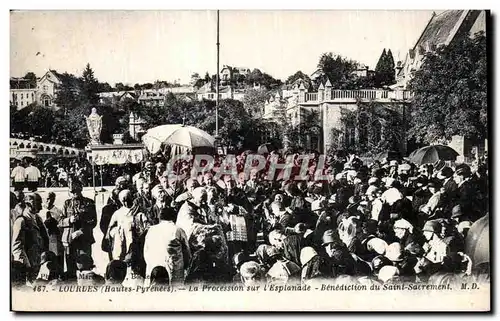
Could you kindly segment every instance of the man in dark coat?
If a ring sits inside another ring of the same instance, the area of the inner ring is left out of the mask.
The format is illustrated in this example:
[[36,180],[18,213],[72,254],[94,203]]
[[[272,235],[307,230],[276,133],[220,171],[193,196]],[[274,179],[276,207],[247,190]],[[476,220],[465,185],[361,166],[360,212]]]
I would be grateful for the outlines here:
[[100,223],[100,229],[103,234],[103,238],[101,244],[101,249],[107,253],[110,261],[112,260],[111,249],[110,244],[109,246],[108,241],[105,236],[106,236],[108,230],[109,224],[113,215],[121,206],[119,202],[118,197],[119,189],[113,189],[110,197],[110,201],[102,209]]
[[11,253],[13,261],[17,261],[24,266],[24,270],[29,281],[32,281],[37,276],[40,265],[41,252],[47,251],[49,242],[47,232],[43,222],[38,213],[41,209],[41,197],[36,194],[27,194],[22,205],[20,204],[19,210],[14,212],[16,216],[13,218],[12,235],[12,248]]
[[69,189],[72,197],[64,202],[62,218],[59,223],[59,228],[63,228],[62,240],[65,250],[67,272],[66,276],[69,278],[76,278],[76,260],[79,254],[84,253],[92,255],[92,245],[95,241],[93,234],[93,229],[97,224],[97,219],[95,203],[92,199],[87,198],[82,195],[82,186],[80,182],[72,179],[69,183]]
[[462,212],[471,221],[475,221],[485,214],[481,212],[482,204],[478,204],[477,200],[479,199],[477,194],[479,193],[471,178],[472,174],[469,166],[465,164],[462,164],[457,167],[455,172],[453,178],[458,187],[456,193],[452,199],[453,205],[459,205]]

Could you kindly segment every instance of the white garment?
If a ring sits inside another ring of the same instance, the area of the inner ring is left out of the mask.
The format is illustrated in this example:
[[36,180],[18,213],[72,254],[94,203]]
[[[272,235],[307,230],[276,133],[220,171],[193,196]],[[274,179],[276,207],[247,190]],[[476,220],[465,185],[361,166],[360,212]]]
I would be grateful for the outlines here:
[[38,168],[30,165],[25,170],[25,172],[26,178],[28,182],[38,182],[41,177],[41,174]]
[[51,217],[55,219],[58,223],[61,218],[63,213],[62,210],[61,210],[55,206],[52,206],[49,210],[45,205],[40,212],[39,214],[43,221],[45,221],[47,218],[47,213],[50,212]]
[[15,182],[25,182],[26,176],[25,168],[21,166],[17,166],[12,170],[11,177],[12,178],[13,178]]
[[372,203],[371,218],[376,221],[380,220],[379,219],[379,216],[382,210],[383,204],[383,203],[380,198],[376,198]]
[[438,238],[434,237],[429,241],[428,242],[424,247],[429,249],[425,257],[433,263],[439,263],[443,262],[444,257],[448,254],[448,245],[442,240]]
[[113,214],[109,225],[108,232],[112,242],[112,258],[115,260],[123,260],[128,252],[132,243],[133,239],[132,229],[133,221],[133,215],[128,215],[131,209],[124,207],[122,207]]
[[150,227],[146,235],[144,249],[144,257],[146,264],[146,285],[149,285],[151,271],[157,266],[162,266],[167,269],[171,283],[183,284],[184,280],[184,270],[186,269],[191,257],[187,238],[185,232],[171,221],[160,221],[160,223]]

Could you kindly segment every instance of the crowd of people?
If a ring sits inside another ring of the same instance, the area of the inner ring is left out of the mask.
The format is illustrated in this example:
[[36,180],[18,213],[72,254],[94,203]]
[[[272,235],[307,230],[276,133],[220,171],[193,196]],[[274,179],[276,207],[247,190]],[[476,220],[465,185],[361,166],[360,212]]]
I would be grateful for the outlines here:
[[[140,172],[123,174],[116,179],[115,185],[104,207],[97,212],[94,201],[82,195],[82,181],[76,176],[68,177],[68,188],[71,196],[60,209],[54,205],[55,193],[49,193],[45,201],[36,193],[11,192],[12,282],[18,286],[70,282],[86,285],[112,284],[119,287],[134,286],[236,283],[246,285],[264,284],[287,285],[308,284],[313,281],[381,284],[403,282],[445,284],[470,277],[489,279],[489,260],[480,261],[466,252],[466,239],[468,231],[475,222],[489,216],[488,173],[487,162],[471,166],[437,161],[432,164],[415,165],[406,159],[377,161],[367,164],[357,157],[338,155],[328,158],[324,180],[295,180],[300,164],[294,164],[290,179],[280,179],[279,173],[270,181],[266,170],[245,172],[240,168],[248,154],[237,156],[238,175],[219,175],[214,169],[180,180],[168,174],[166,162],[147,162]],[[95,273],[92,246],[97,241],[109,259],[104,276]],[[194,163],[184,160],[179,170],[188,174]],[[318,160],[318,154],[309,165],[310,172],[314,174]],[[96,241],[93,231],[98,225],[104,236]]]
[[[34,191],[34,188],[43,187],[47,188],[68,187],[69,179],[76,176],[84,187],[99,186],[109,186],[114,184],[116,178],[127,172],[131,172],[141,167],[137,164],[96,166],[93,173],[91,164],[86,159],[78,158],[62,158],[43,161],[43,160],[27,157],[22,160],[16,159],[11,162],[11,176],[12,184],[17,190],[26,188],[30,191]],[[28,179],[26,176],[26,172],[29,166],[37,168],[39,172],[36,176],[36,180],[33,179],[33,175],[31,175],[31,186],[28,186]]]

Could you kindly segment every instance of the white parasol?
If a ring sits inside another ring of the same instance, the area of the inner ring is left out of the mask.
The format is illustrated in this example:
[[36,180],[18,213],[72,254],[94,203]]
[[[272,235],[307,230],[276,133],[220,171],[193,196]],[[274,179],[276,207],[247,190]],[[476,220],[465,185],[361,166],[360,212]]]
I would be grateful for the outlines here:
[[190,150],[194,148],[207,147],[214,148],[214,144],[215,138],[206,132],[195,127],[189,126],[185,126],[181,124],[173,124],[169,125],[164,125],[155,127],[148,130],[142,138],[143,143],[151,154],[155,154],[161,150],[164,145],[174,145],[183,147]]

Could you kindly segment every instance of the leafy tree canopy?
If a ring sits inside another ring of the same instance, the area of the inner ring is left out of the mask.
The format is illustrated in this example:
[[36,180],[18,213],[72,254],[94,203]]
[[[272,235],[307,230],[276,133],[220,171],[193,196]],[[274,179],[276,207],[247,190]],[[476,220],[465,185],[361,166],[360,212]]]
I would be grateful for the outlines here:
[[427,53],[423,64],[409,83],[409,87],[413,92],[411,126],[408,134],[418,142],[431,143],[443,138],[450,140],[453,135],[461,135],[476,142],[487,138],[487,126],[488,122],[487,103],[487,48],[485,35],[481,31],[472,38],[465,36],[453,42],[448,46],[439,48],[434,52]]

